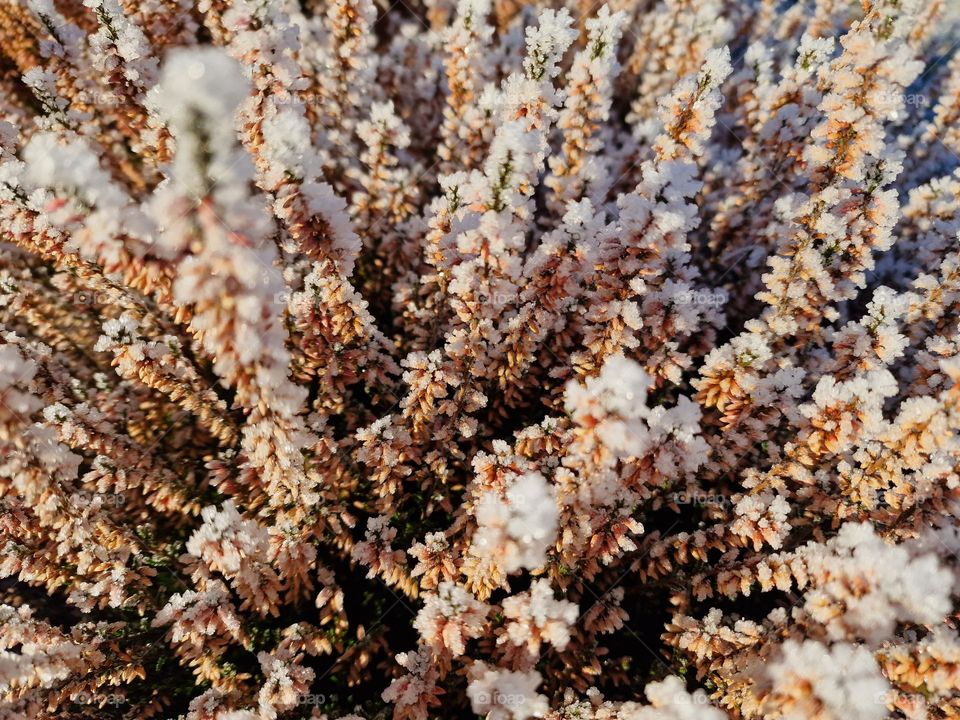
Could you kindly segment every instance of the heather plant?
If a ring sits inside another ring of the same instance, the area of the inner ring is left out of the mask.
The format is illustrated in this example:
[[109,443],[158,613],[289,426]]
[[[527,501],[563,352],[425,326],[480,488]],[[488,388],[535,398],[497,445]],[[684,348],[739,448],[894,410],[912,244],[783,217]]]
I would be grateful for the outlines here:
[[960,15],[950,0],[541,0],[2,0],[0,13],[0,720],[416,720],[481,717],[491,720],[916,720],[960,717]]

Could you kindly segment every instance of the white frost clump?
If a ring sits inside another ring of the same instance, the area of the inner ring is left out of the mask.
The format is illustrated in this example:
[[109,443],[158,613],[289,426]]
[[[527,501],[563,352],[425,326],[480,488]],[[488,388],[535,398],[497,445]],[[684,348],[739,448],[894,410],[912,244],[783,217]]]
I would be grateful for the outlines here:
[[[149,43],[138,25],[130,20],[117,0],[84,0],[84,5],[94,10],[102,27],[90,37],[91,55],[97,68],[108,73],[113,71],[119,67],[128,81],[138,89],[145,90],[151,87],[156,80],[158,61],[153,55]],[[111,50],[115,50],[116,56]]]
[[588,378],[583,385],[575,381],[570,381],[565,388],[565,406],[572,419],[580,426],[595,428],[595,436],[617,457],[640,456],[648,446],[647,426],[643,421],[649,411],[646,405],[647,391],[652,384],[652,380],[639,364],[620,355],[615,355],[606,360],[598,376]]
[[539,80],[544,77],[551,79],[559,74],[559,62],[563,54],[577,36],[576,32],[572,27],[572,17],[567,9],[563,8],[558,11],[547,9],[542,11],[539,17],[539,26],[526,30],[527,56],[524,62],[524,68],[529,78]]
[[[85,223],[90,232],[77,232],[65,246],[72,249],[76,247],[85,258],[93,260],[100,258],[112,261],[119,260],[123,244],[118,238],[121,234],[146,240],[155,230],[151,222],[101,165],[98,157],[90,146],[82,139],[73,139],[63,142],[58,134],[43,132],[34,135],[22,150],[26,168],[21,180],[32,188],[30,204],[39,212],[43,212],[52,224],[69,224],[75,217],[86,216]],[[79,208],[71,203],[58,203],[69,198],[80,204]]]
[[[825,375],[818,383],[813,395],[813,402],[800,406],[800,412],[810,419],[822,410],[838,406],[855,406],[863,424],[863,432],[873,433],[883,426],[882,406],[885,400],[896,395],[898,391],[897,381],[888,370],[882,369],[855,376],[850,380],[839,382],[831,375]],[[841,437],[848,437],[852,431],[851,418],[848,413],[839,419]]]
[[476,663],[481,668],[466,690],[471,702],[473,711],[489,720],[525,720],[532,717],[543,717],[549,710],[547,698],[537,693],[537,688],[543,680],[539,672],[517,672],[489,668],[483,663]]
[[753,539],[755,550],[761,549],[764,540],[774,549],[781,549],[783,540],[788,536],[791,529],[788,520],[790,509],[789,504],[782,496],[767,492],[743,496],[737,503],[734,509],[736,517],[731,526],[732,533]]
[[861,638],[870,643],[881,643],[892,635],[898,620],[935,625],[951,610],[950,594],[953,580],[950,571],[942,567],[936,555],[931,553],[915,555],[910,552],[909,545],[889,545],[880,538],[869,523],[848,523],[824,546],[807,546],[804,556],[814,586],[806,595],[805,610],[825,626],[831,639]]
[[539,654],[542,641],[548,642],[559,650],[563,650],[570,640],[570,629],[577,619],[579,612],[576,604],[568,601],[555,599],[549,580],[539,579],[533,582],[529,591],[505,599],[502,604],[504,616],[508,619],[505,635],[498,639],[498,644],[508,641],[517,646],[526,646],[527,650],[535,656]]
[[[298,181],[299,191],[306,203],[306,210],[311,216],[324,218],[329,228],[331,248],[340,260],[344,275],[348,277],[352,273],[356,257],[360,250],[360,240],[352,228],[347,212],[346,201],[335,193],[332,187],[323,180],[323,162],[312,142],[310,125],[302,114],[285,107],[262,123],[263,140],[262,155],[266,163],[263,180],[269,188],[280,186],[290,175]],[[289,202],[289,198],[282,194],[274,201],[274,210],[278,216],[283,217],[285,205]]]
[[647,405],[647,390],[654,383],[638,363],[620,354],[607,359],[597,377],[588,378],[583,385],[571,380],[565,389],[565,406],[572,419],[579,425],[590,428],[611,454],[607,461],[626,460],[652,454],[652,460],[658,472],[669,477],[695,470],[706,461],[709,449],[700,432],[701,411],[699,405],[685,396],[680,396],[675,407],[658,406],[650,409]]
[[661,681],[648,684],[644,691],[652,706],[641,706],[635,703],[625,703],[617,717],[621,720],[726,720],[726,715],[720,710],[710,705],[708,697],[703,690],[697,690],[692,694],[688,692],[683,681],[677,676],[669,676]]
[[879,720],[886,717],[885,696],[889,688],[872,654],[863,646],[841,643],[828,647],[817,641],[807,640],[800,642],[789,640],[783,644],[779,658],[766,664],[765,671],[773,687],[773,696],[783,703],[784,720],[807,720],[814,717],[824,720]]
[[558,513],[554,489],[540,473],[532,472],[517,477],[508,486],[504,498],[493,492],[486,493],[478,504],[476,515],[479,527],[473,539],[473,552],[479,556],[494,557],[508,574],[524,569],[535,569],[545,564],[547,551],[555,541],[558,523]]
[[0,418],[4,418],[6,411],[21,416],[28,416],[37,410],[41,404],[36,397],[22,389],[29,384],[36,374],[37,368],[36,362],[31,359],[25,359],[13,344],[1,344],[0,349]]
[[221,623],[238,638],[242,635],[242,626],[239,616],[234,612],[229,592],[224,584],[218,581],[212,581],[208,589],[201,591],[190,590],[172,595],[166,604],[157,614],[151,624],[152,628],[173,625],[169,635],[174,642],[190,641],[196,626],[200,626],[205,634],[211,634],[215,628],[215,623]]
[[605,412],[630,419],[639,418],[645,415],[647,392],[653,381],[638,363],[618,354],[607,359],[598,377],[589,377],[584,385],[572,381],[567,385],[565,397],[567,410],[571,413],[575,420],[582,416],[584,412],[592,412],[595,404],[600,406]]
[[310,147],[310,127],[305,117],[289,108],[285,108],[263,121],[262,126],[264,159],[268,162],[264,180],[270,186],[277,184],[283,179],[285,174],[289,174],[300,180],[317,178],[322,172],[322,163],[317,153],[304,149]]
[[433,649],[448,649],[455,657],[466,653],[466,640],[481,636],[484,628],[489,606],[479,601],[467,590],[453,582],[446,581],[440,583],[436,593],[428,593],[424,595],[423,605],[414,622],[414,627]]
[[268,553],[269,539],[267,530],[256,523],[241,516],[232,500],[227,500],[219,510],[214,506],[205,507],[201,513],[203,522],[187,542],[186,549],[192,555],[202,558],[215,570],[231,575],[243,572],[251,559],[265,560]]

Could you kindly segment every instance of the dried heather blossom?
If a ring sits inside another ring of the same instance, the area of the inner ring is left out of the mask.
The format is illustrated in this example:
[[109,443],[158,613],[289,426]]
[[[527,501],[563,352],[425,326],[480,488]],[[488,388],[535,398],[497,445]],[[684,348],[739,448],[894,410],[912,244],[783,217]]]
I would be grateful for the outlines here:
[[427,594],[424,598],[424,605],[417,617],[414,625],[423,640],[438,654],[445,651],[457,656],[464,654],[466,641],[480,636],[486,624],[486,617],[489,611],[489,606],[476,600],[467,590],[450,582],[444,582],[439,585],[436,594]]
[[585,0],[11,0],[0,4],[0,720],[429,720],[433,718],[588,720],[935,720],[960,716],[960,133],[960,5],[942,0],[610,0],[595,6]]
[[577,605],[568,601],[554,599],[550,583],[542,579],[533,582],[531,589],[527,592],[505,598],[502,603],[504,616],[507,620],[505,627],[507,633],[499,638],[497,642],[506,642],[524,649],[531,656],[539,656],[541,644],[547,642],[562,651],[570,641],[570,628],[579,615]]

